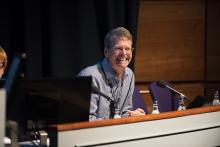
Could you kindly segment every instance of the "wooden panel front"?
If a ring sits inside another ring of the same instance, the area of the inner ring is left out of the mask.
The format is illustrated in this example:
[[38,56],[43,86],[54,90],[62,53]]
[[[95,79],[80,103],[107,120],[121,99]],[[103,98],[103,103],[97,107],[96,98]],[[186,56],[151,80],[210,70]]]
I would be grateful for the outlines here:
[[[220,18],[220,1],[214,0],[209,0],[207,6],[207,80],[210,81],[218,81],[220,84]],[[218,90],[220,90],[219,88]]]
[[138,32],[135,62],[135,74],[137,82],[141,82],[161,80],[174,81],[200,81],[204,79],[204,2],[199,0],[195,1],[152,1],[142,0],[140,2],[139,15]]
[[109,126],[123,124],[141,122],[146,121],[159,120],[173,118],[185,116],[200,114],[204,113],[215,112],[220,111],[220,106],[207,106],[209,107],[197,108],[180,111],[166,112],[155,115],[148,115],[132,117],[127,117],[115,119],[100,120],[88,122],[83,122],[64,124],[59,124],[51,126],[52,127],[56,128],[59,131],[66,131],[82,129],[98,127]]

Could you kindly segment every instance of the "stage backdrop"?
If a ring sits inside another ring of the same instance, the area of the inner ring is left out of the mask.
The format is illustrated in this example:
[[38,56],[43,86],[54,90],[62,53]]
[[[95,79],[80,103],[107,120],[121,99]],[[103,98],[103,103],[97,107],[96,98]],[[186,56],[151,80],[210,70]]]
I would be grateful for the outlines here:
[[[10,62],[15,52],[23,52],[27,53],[27,58],[25,68],[25,75],[27,78],[50,77],[55,77],[64,78],[75,77],[79,71],[87,66],[92,65],[99,61],[103,56],[103,43],[105,34],[111,29],[118,26],[123,26],[129,29],[132,33],[134,37],[134,43],[135,45],[138,13],[139,0],[61,0],[26,0],[12,1],[2,1],[0,7],[0,14],[1,18],[0,25],[0,45],[4,47],[8,54]],[[133,60],[130,66],[133,68]]]

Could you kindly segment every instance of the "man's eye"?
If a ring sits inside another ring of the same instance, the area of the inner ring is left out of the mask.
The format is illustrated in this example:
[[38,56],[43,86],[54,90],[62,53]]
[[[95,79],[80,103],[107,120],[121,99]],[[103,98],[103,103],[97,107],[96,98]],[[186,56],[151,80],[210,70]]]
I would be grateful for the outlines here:
[[122,51],[124,49],[119,47],[114,49]]

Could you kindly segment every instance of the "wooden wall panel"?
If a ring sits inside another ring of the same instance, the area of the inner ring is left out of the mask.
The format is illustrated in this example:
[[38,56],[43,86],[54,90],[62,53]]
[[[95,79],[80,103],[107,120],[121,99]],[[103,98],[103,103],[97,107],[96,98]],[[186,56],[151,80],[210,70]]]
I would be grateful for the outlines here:
[[135,61],[135,76],[137,82],[141,82],[161,80],[174,81],[200,81],[204,79],[204,5],[203,1],[163,1],[165,0],[157,1],[153,1],[141,0],[140,3],[139,15],[138,32]]
[[[210,0],[208,1],[207,10],[207,80],[210,81],[219,81],[220,83],[220,1],[214,0]],[[220,90],[220,87],[217,88]]]
[[[193,100],[198,95],[205,95],[210,103],[213,98],[213,94],[215,90],[220,90],[220,30],[220,1],[216,0],[158,0],[154,1],[150,0],[140,0],[137,47],[135,61],[135,68],[136,86],[141,90],[148,90],[148,84],[152,81],[165,80],[171,82],[174,88],[182,92]],[[142,94],[144,100],[150,113],[152,110],[152,102],[150,94]]]
[[212,102],[212,101],[214,98],[214,92],[217,90],[219,90],[219,93],[220,91],[219,87],[220,89],[220,83],[208,83],[206,86],[206,90],[207,88],[206,93],[207,97],[210,102]]

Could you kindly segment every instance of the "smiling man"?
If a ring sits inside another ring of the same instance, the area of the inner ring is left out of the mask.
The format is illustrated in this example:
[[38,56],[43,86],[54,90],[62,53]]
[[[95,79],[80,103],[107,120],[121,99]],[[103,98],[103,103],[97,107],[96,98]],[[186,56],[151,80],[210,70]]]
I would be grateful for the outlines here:
[[7,55],[4,49],[0,46],[0,79],[1,79],[5,71],[7,64]]
[[92,76],[92,82],[93,86],[97,87],[101,93],[103,93],[113,100],[110,100],[100,94],[94,93],[91,94],[90,111],[90,115],[89,117],[90,121],[94,120],[114,118],[116,110],[120,117],[135,116],[143,115],[145,114],[144,110],[140,109],[133,110],[132,99],[134,88],[134,81],[135,81],[133,72],[128,66],[131,61],[132,57],[133,48],[132,47],[132,36],[130,32],[126,29],[122,27],[119,27],[114,29],[107,33],[104,43],[105,47],[104,48],[104,52],[105,58],[100,62],[92,66],[90,66],[82,70],[77,76]]

